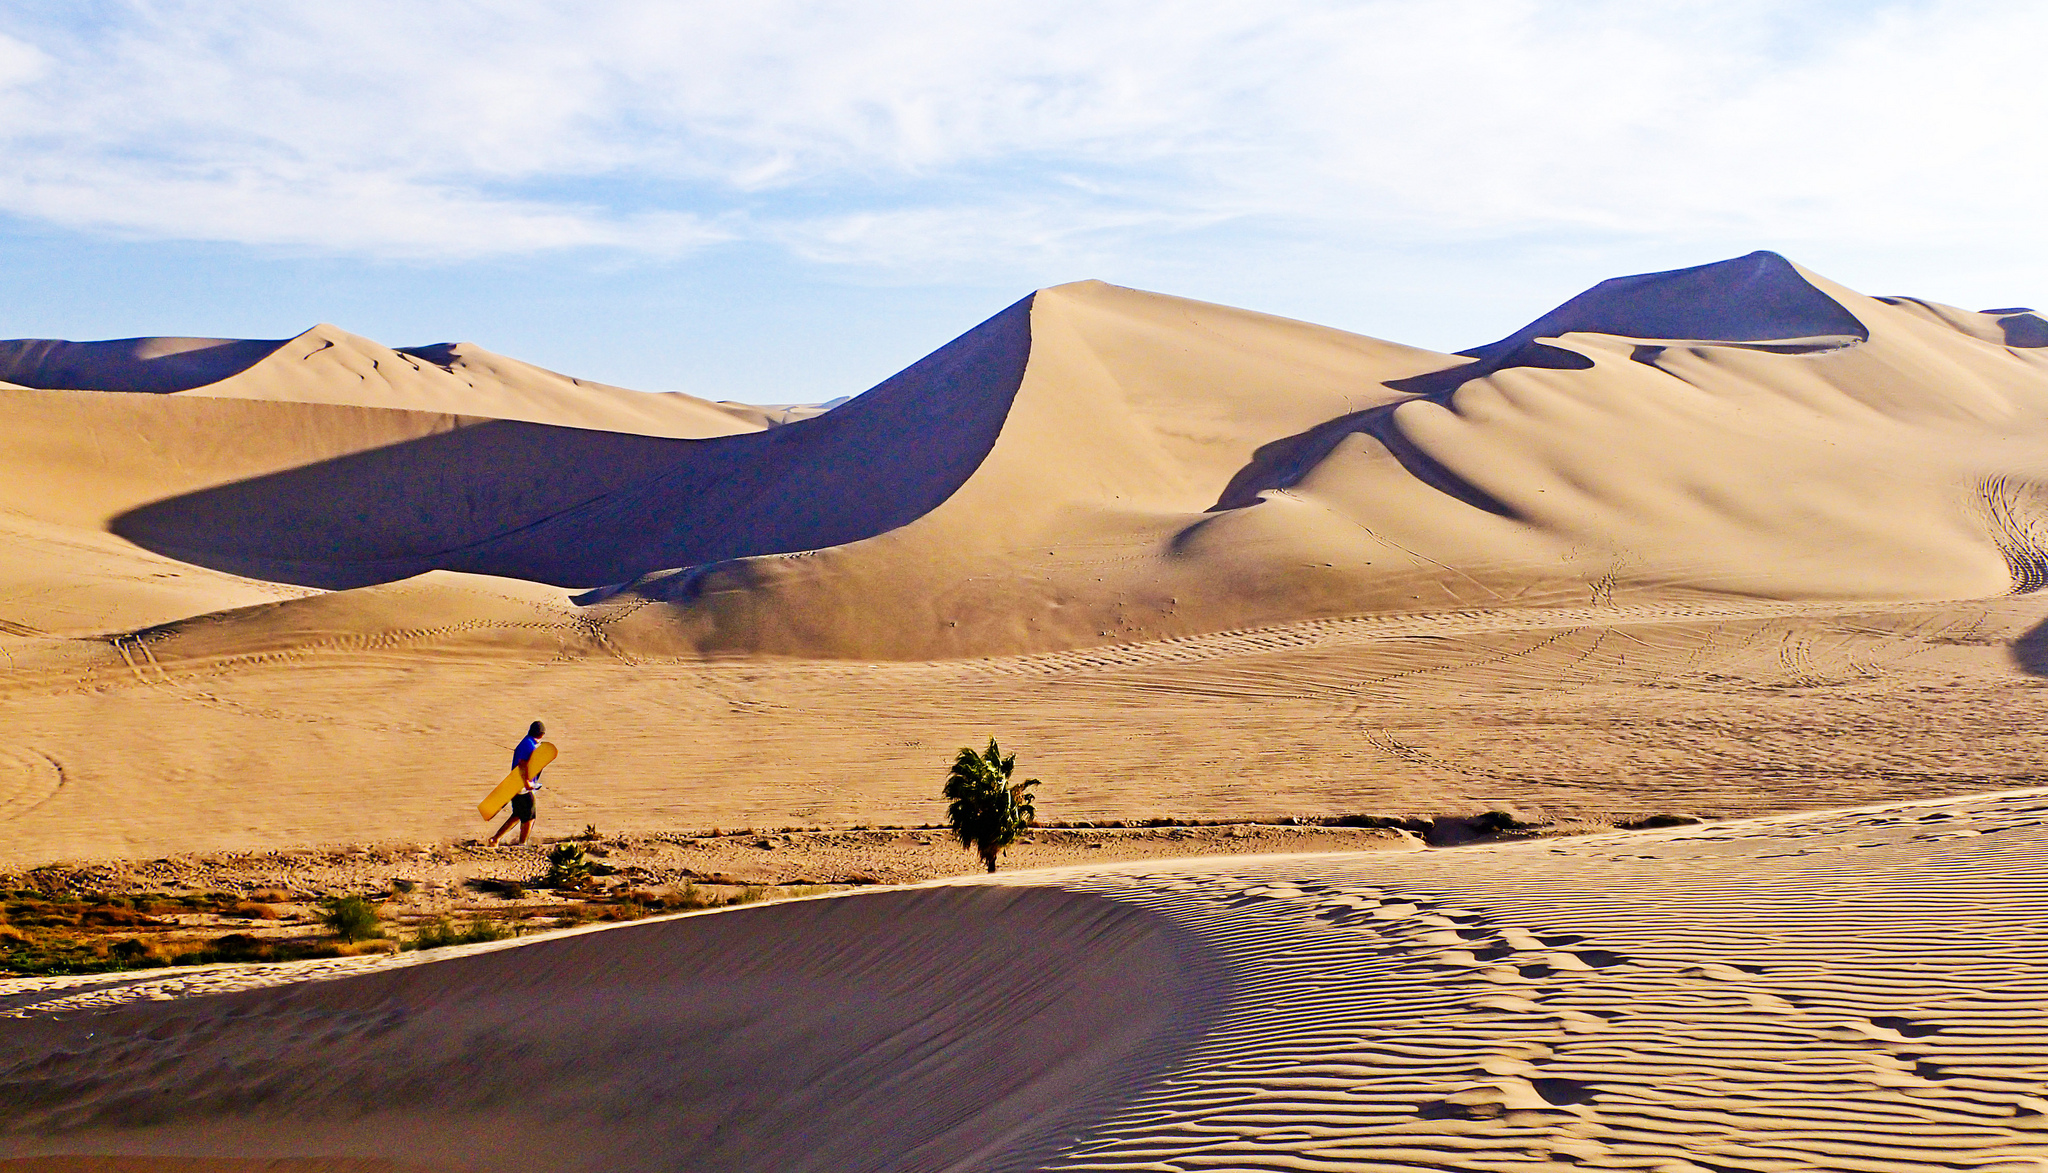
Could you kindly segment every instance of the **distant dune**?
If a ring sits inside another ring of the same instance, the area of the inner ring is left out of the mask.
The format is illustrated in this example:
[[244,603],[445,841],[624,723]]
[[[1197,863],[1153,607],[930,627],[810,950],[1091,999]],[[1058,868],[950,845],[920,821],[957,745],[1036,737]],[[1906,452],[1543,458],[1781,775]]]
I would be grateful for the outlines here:
[[[282,343],[187,339],[0,343],[0,412],[16,436],[0,485],[20,543],[63,541],[101,561],[77,568],[82,588],[107,594],[105,561],[163,559],[228,578],[210,600],[188,586],[146,613],[157,624],[265,601],[255,581],[287,594],[372,587],[439,569],[578,591],[562,611],[614,619],[611,638],[661,651],[916,659],[1060,649],[1342,614],[1592,601],[1673,591],[1791,600],[1976,598],[2039,585],[2048,574],[2040,491],[2048,466],[2048,322],[2021,308],[1981,312],[1854,294],[1767,252],[1708,266],[1606,281],[1499,342],[1449,356],[1275,318],[1089,282],[1039,291],[878,387],[827,413],[740,407],[588,384],[459,344],[391,350],[325,325]],[[45,616],[66,631],[91,622]]]

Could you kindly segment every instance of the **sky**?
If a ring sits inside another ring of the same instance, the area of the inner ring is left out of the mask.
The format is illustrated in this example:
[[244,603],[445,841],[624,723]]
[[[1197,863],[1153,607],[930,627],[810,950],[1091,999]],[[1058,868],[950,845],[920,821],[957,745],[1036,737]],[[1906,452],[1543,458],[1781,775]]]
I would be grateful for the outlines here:
[[2048,302],[2048,69],[2048,3],[1955,0],[1632,0],[1087,0],[483,3],[458,0],[0,0],[0,337],[291,336],[322,320],[396,346],[462,340],[587,379],[750,402],[810,402],[864,390],[1037,287],[1088,278],[1249,308],[1446,351],[1491,342],[1599,279],[1772,249],[1854,288],[1981,308]]

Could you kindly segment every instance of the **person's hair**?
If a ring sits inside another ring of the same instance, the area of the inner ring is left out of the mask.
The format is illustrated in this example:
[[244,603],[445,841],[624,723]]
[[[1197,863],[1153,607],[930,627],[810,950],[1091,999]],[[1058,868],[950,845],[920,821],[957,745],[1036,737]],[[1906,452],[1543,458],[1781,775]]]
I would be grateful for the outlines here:
[[536,720],[531,723],[527,736],[533,738],[538,738],[545,735],[544,724],[540,721]]

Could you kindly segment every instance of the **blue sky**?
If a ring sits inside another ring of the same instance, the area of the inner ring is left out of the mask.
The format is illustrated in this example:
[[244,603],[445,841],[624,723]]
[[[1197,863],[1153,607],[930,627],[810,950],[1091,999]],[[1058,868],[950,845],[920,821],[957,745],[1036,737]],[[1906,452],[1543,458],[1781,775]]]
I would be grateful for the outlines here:
[[2048,40],[2048,4],[1485,0],[880,3],[561,3],[0,1],[0,337],[287,336],[323,319],[391,344],[465,340],[585,378],[762,402],[816,400],[864,389],[1035,287],[1088,277],[1243,306],[1444,350],[1490,342],[1597,279],[1773,248],[1856,288],[1982,306],[2048,301],[2048,224],[2037,212],[2048,168],[2048,88],[2037,52]]

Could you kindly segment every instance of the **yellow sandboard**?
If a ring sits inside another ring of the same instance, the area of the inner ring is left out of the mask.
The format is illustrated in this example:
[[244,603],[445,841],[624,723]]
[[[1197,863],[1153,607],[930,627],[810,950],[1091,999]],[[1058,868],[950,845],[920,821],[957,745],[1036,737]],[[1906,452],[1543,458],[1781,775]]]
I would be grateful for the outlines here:
[[486,820],[493,818],[506,806],[514,795],[523,789],[528,778],[541,772],[558,756],[558,751],[551,743],[540,742],[524,765],[530,773],[522,773],[521,769],[515,767],[490,793],[478,806],[479,813]]

